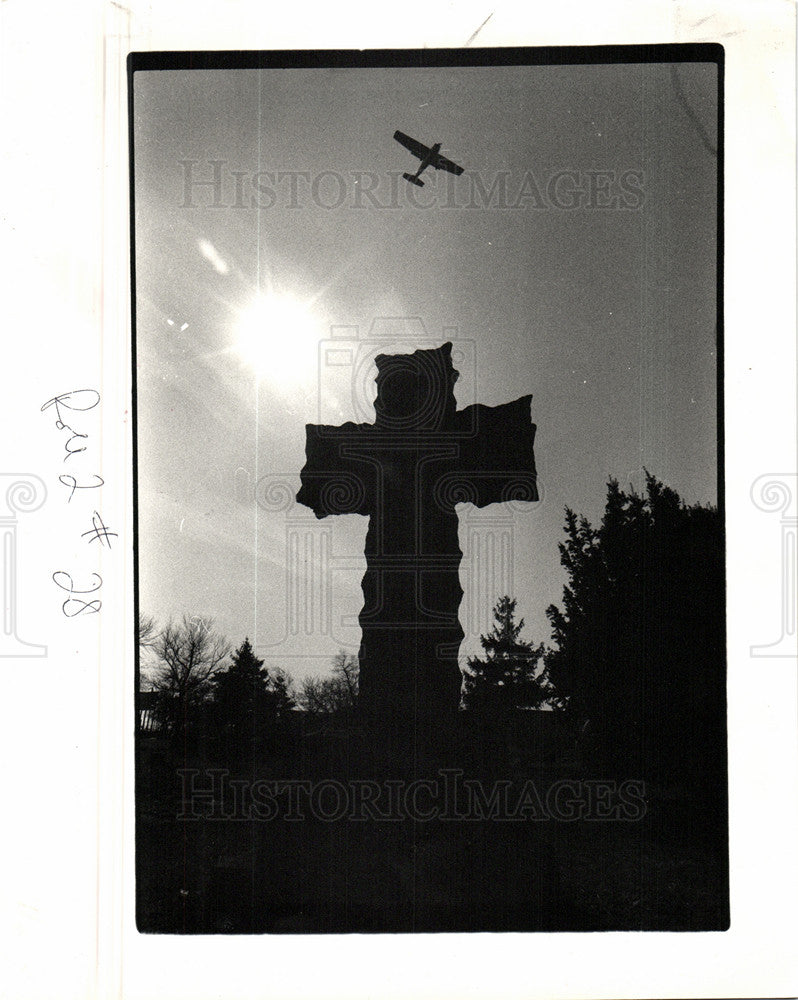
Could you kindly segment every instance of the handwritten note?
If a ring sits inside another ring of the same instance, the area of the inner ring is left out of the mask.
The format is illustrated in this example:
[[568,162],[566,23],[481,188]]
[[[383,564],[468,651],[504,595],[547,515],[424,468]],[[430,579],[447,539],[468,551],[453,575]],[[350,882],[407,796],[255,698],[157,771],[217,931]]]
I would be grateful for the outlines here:
[[[90,436],[80,415],[85,414],[99,406],[101,399],[99,392],[93,389],[78,389],[51,398],[41,406],[40,412],[52,411],[55,417],[54,426],[62,436],[64,453],[62,463],[70,462],[69,471],[59,475],[58,481],[67,491],[63,497],[68,505],[77,497],[84,502],[90,497],[96,500],[97,494],[87,492],[101,489],[105,480],[95,471],[90,471],[93,457],[90,447]],[[92,571],[77,583],[71,572],[58,570],[52,574],[52,580],[58,588],[70,595],[62,602],[62,613],[69,618],[100,613],[102,606],[101,597],[91,597],[100,591],[104,582],[99,573]],[[100,548],[112,548],[111,539],[119,536],[105,524],[99,510],[95,508],[87,518],[87,530],[79,534],[88,546],[98,542]]]

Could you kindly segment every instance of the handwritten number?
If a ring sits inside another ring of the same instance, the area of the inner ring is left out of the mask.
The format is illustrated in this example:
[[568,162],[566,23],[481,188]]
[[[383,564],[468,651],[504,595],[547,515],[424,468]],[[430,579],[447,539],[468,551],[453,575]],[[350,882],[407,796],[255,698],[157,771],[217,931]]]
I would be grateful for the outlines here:
[[69,503],[77,489],[91,489],[98,488],[104,485],[104,480],[98,475],[94,473],[94,478],[99,481],[89,485],[79,484],[74,476],[66,474],[62,474],[59,478],[59,482],[66,487],[71,487],[71,492],[68,498]]
[[[68,572],[62,571],[56,571],[52,576],[53,581],[62,589],[72,594],[88,594],[93,593],[102,587],[102,578],[96,572],[91,574],[94,578],[95,576],[99,582],[95,585],[86,590],[80,590],[76,588],[72,576]],[[69,582],[67,585],[59,581],[58,577],[66,577]]]
[[82,614],[96,614],[101,610],[102,601],[98,599],[87,602],[81,598],[74,597],[73,594],[92,594],[102,586],[102,578],[96,573],[91,574],[98,582],[87,590],[80,590],[76,588],[71,574],[64,571],[58,571],[52,574],[52,579],[59,588],[68,592],[70,596],[62,603],[62,612],[67,618],[72,618]]
[[[75,617],[83,613],[91,614],[98,613],[102,606],[101,600],[96,599],[91,602],[86,602],[77,598],[69,598],[62,604],[62,611],[65,616],[70,618]],[[73,611],[68,611],[66,606],[76,604],[81,606]]]

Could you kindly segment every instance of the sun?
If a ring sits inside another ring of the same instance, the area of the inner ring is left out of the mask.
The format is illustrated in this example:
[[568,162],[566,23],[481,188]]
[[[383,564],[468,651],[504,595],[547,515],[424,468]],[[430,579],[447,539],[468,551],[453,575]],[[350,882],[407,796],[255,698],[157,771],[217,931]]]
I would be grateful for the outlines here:
[[258,296],[240,312],[236,326],[235,343],[237,352],[244,362],[254,370],[258,378],[267,379],[276,384],[298,385],[311,377],[314,371],[320,337],[320,325],[309,304],[288,293],[270,293]]

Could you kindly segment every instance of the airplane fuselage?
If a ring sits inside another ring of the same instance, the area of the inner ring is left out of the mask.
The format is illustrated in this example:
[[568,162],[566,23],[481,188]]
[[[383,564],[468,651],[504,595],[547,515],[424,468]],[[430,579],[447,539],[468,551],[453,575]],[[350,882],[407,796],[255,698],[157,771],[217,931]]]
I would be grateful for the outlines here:
[[443,170],[458,175],[463,173],[463,168],[440,154],[442,144],[439,142],[430,147],[397,130],[394,134],[394,139],[411,152],[419,161],[417,172],[413,174],[406,172],[402,174],[403,178],[416,186],[423,187],[425,183],[419,178],[427,167],[432,167],[436,170]]
[[428,166],[432,165],[434,166],[441,148],[441,143],[435,143],[430,149],[427,155],[420,162],[418,170],[414,176],[418,178]]

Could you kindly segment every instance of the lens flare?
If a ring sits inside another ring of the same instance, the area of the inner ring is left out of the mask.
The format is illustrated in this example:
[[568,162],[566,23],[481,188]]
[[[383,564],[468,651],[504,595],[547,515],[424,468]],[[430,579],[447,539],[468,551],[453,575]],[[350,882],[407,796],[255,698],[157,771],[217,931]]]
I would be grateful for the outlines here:
[[283,292],[259,296],[240,313],[236,331],[236,348],[243,361],[253,369],[258,377],[279,384],[298,385],[313,377],[320,337],[320,325],[310,306],[292,295]]

